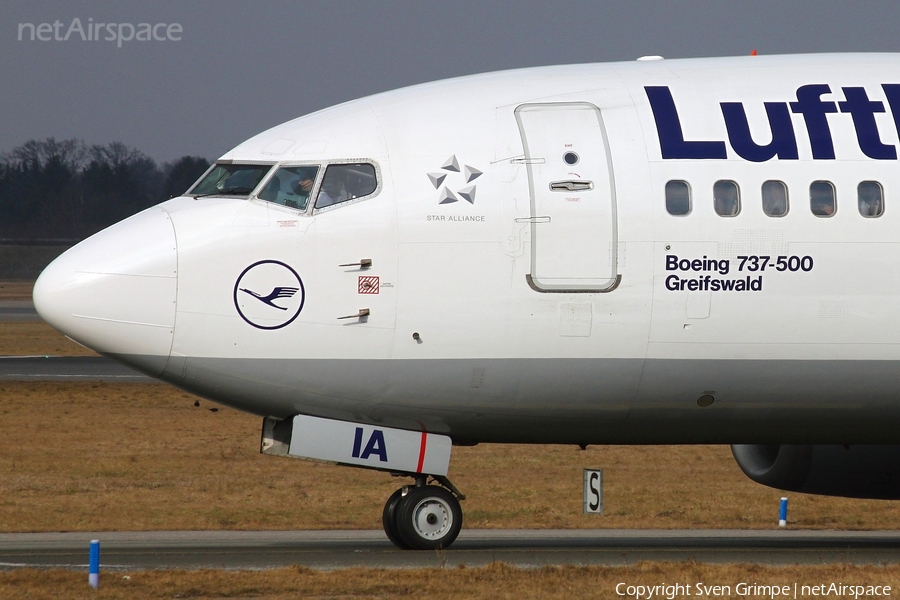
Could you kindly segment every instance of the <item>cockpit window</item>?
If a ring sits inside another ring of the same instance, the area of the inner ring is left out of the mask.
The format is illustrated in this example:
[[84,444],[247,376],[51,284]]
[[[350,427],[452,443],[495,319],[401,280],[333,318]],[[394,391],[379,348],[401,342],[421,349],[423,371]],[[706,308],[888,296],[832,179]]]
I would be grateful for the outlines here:
[[309,202],[309,198],[313,188],[319,168],[315,166],[305,165],[307,166],[288,166],[279,168],[263,187],[258,195],[260,199],[305,211]]
[[357,163],[353,164],[331,164],[326,169],[322,184],[316,199],[315,207],[319,209],[372,194],[377,189],[377,181],[374,164],[366,163]]
[[236,196],[248,196],[256,187],[271,168],[271,165],[229,164],[217,164],[186,194],[194,197],[219,195]]

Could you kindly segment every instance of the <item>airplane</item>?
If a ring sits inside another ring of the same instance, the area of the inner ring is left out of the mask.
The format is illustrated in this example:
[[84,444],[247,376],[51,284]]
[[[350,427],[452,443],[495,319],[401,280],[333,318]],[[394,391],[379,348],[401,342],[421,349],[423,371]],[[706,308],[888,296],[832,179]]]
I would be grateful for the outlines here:
[[530,68],[460,77],[381,93],[303,116],[258,134],[226,153],[185,193],[117,223],[63,253],[36,280],[33,302],[43,319],[75,341],[186,391],[262,417],[261,452],[389,472],[413,480],[389,496],[383,511],[384,533],[401,549],[447,548],[461,531],[463,495],[447,477],[454,444],[730,444],[738,466],[754,481],[783,490],[850,497],[899,499],[900,267],[895,254],[900,242],[900,54],[835,54],[666,60],[655,56],[627,62]]

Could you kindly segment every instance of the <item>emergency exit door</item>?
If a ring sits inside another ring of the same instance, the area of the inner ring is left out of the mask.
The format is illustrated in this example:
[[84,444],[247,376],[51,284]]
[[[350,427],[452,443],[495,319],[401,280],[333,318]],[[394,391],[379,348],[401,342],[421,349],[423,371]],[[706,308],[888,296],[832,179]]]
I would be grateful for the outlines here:
[[525,153],[523,161],[527,166],[530,190],[531,216],[531,271],[528,277],[529,283],[535,290],[549,292],[600,292],[613,290],[617,282],[617,240],[615,190],[611,160],[600,110],[591,103],[573,103],[521,104],[515,111]]

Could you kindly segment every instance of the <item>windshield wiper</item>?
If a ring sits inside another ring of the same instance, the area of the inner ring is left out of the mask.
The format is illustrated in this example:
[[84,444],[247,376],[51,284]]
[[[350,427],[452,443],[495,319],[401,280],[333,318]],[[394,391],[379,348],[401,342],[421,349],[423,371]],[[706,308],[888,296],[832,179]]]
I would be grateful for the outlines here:
[[253,188],[245,187],[231,187],[220,190],[216,190],[211,192],[195,194],[191,195],[195,199],[206,197],[220,195],[248,195],[252,192]]

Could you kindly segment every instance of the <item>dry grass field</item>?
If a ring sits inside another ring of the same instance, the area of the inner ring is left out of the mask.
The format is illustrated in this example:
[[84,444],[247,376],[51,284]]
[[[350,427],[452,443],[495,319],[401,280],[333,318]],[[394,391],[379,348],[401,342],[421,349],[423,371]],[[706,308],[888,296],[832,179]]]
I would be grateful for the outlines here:
[[0,280],[0,300],[27,300],[31,298],[31,294],[33,287],[33,282],[29,281],[12,280],[8,281]]
[[[0,356],[18,355],[89,356],[97,356],[94,352],[64,337],[42,321],[30,321],[18,322],[0,322]],[[0,281],[0,301],[30,301],[33,285],[31,281]]]
[[[478,599],[503,600],[556,600],[626,598],[616,593],[619,584],[648,586],[689,582],[691,593],[674,596],[678,598],[772,598],[770,593],[741,594],[739,584],[797,587],[798,597],[813,598],[812,594],[802,595],[803,585],[891,586],[890,595],[894,595],[900,584],[900,567],[854,566],[766,567],[754,565],[713,565],[662,563],[643,563],[632,567],[549,567],[531,570],[517,569],[500,564],[479,568],[389,570],[355,569],[327,572],[298,568],[251,572],[202,571],[152,571],[132,573],[104,573],[98,590],[89,589],[84,573],[24,570],[0,573],[0,597],[11,600],[110,599],[143,600],[169,598],[213,599],[240,598],[283,600],[300,598],[323,599],[372,599],[385,600],[415,598],[434,600]],[[828,598],[874,597],[849,594],[829,594]],[[697,589],[697,583],[702,583],[706,589]]]
[[43,355],[60,356],[96,356],[95,352],[74,342],[60,334],[42,321],[26,321],[22,322],[0,322],[0,356],[20,355],[29,356]]
[[[387,496],[404,482],[386,474],[258,454],[260,419],[202,400],[162,384],[42,383],[0,383],[0,532],[99,530],[380,528],[381,508]],[[583,451],[573,446],[486,445],[454,448],[450,477],[469,498],[463,503],[467,528],[768,528],[776,526],[780,491],[753,484],[741,473],[725,446],[595,446]],[[791,494],[790,519],[792,528],[889,529],[900,525],[900,502],[855,500]],[[582,468],[604,468],[606,515],[582,515]]]

